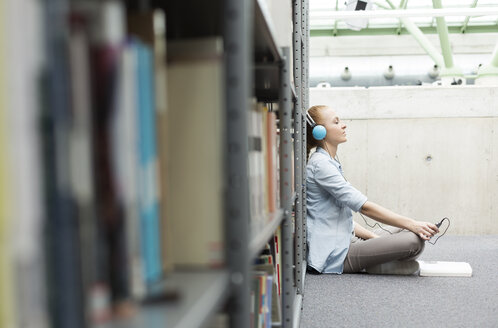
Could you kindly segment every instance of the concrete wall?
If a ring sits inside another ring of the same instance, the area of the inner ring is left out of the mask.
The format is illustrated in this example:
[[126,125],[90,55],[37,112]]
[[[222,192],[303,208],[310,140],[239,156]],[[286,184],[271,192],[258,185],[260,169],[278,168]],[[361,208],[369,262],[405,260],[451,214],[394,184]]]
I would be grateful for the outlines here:
[[[435,222],[446,216],[453,222],[447,234],[498,234],[498,88],[474,86],[432,87],[412,87],[335,88],[321,89],[312,88],[310,94],[310,105],[325,104],[333,107],[348,126],[348,142],[340,146],[338,153],[348,179],[352,184],[367,195],[369,199],[397,212],[415,219]],[[364,226],[363,219],[356,214],[355,220]]]

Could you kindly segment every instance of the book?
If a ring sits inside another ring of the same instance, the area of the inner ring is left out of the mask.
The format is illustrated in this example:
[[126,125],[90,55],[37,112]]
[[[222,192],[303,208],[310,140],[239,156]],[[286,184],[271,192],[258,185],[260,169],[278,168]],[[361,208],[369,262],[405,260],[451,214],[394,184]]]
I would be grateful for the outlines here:
[[79,231],[75,208],[75,202],[70,183],[69,143],[70,115],[69,87],[70,83],[66,40],[65,35],[60,33],[58,29],[67,30],[68,13],[66,8],[47,11],[46,20],[62,22],[56,25],[47,24],[47,67],[39,83],[44,95],[40,112],[41,124],[42,162],[44,184],[42,192],[44,203],[45,254],[47,271],[47,291],[50,311],[51,321],[55,326],[66,326],[83,327],[85,323],[81,279]]
[[7,212],[10,216],[7,222],[8,235],[4,241],[9,244],[6,248],[9,266],[8,273],[11,284],[7,288],[12,298],[6,307],[14,312],[9,314],[18,327],[48,327],[44,257],[44,208],[42,204],[42,170],[40,164],[40,140],[38,115],[40,110],[39,99],[40,94],[38,82],[45,53],[44,49],[39,42],[20,42],[20,40],[41,40],[45,35],[39,24],[43,12],[41,4],[35,1],[7,1],[4,10],[6,10],[0,34],[7,38],[2,41],[1,54],[3,64],[2,83],[2,90],[7,98],[1,97],[5,108],[1,111],[6,115],[2,119],[2,133],[6,133],[8,143],[2,152],[3,160],[7,161],[9,195]]
[[269,327],[273,324],[277,325],[277,324],[281,323],[281,304],[278,291],[276,269],[274,261],[272,255],[261,255],[256,261],[257,264],[253,265],[253,270],[266,273],[266,299],[265,320],[265,325]]
[[160,233],[158,187],[157,183],[158,165],[156,129],[156,117],[154,80],[153,73],[153,57],[151,48],[136,40],[137,52],[137,85],[138,89],[137,96],[138,104],[137,108],[139,125],[138,130],[139,154],[138,176],[139,192],[139,210],[141,222],[141,236],[142,246],[145,268],[145,278],[148,283],[153,283],[159,280],[162,274]]
[[254,98],[253,101],[252,106],[250,107],[248,121],[248,139],[249,137],[248,161],[249,197],[251,227],[251,231],[259,231],[263,229],[264,225],[264,220],[265,210],[264,206],[265,192],[263,181],[264,172],[263,153],[263,149],[265,141],[262,133],[263,129],[262,125],[263,123],[262,116],[263,114]]
[[138,167],[139,161],[138,157],[139,147],[138,137],[137,88],[137,51],[133,43],[129,42],[123,46],[119,71],[120,76],[118,89],[118,109],[115,114],[113,132],[115,156],[120,159],[116,168],[119,176],[121,196],[124,203],[124,212],[126,223],[126,239],[130,290],[131,296],[138,301],[146,296],[146,287],[144,275],[144,267],[141,242],[141,230],[138,199],[139,190],[138,183]]
[[437,276],[460,277],[472,277],[472,269],[469,263],[463,262],[434,261],[419,261],[420,271],[419,276]]
[[[15,321],[16,315],[14,288],[11,242],[10,243],[11,230],[10,223],[11,211],[9,195],[8,191],[11,184],[8,178],[10,175],[8,169],[9,150],[8,145],[8,120],[7,110],[8,106],[7,99],[7,75],[6,68],[7,64],[3,49],[7,47],[6,33],[4,34],[5,29],[0,29],[0,62],[0,153],[3,154],[0,158],[0,327],[13,327],[17,326]],[[0,2],[0,21],[4,22],[4,1]]]
[[173,254],[174,246],[172,243],[170,221],[167,215],[165,205],[165,194],[167,182],[167,168],[166,164],[168,159],[166,110],[167,108],[167,90],[166,81],[167,77],[166,48],[166,22],[164,11],[157,9],[152,11],[142,12],[133,12],[128,15],[128,28],[129,34],[140,39],[152,49],[154,60],[154,67],[156,118],[157,138],[157,148],[159,160],[158,185],[158,196],[160,216],[161,246],[163,272],[171,272],[173,265]]
[[254,298],[251,297],[252,304],[250,305],[251,313],[251,322],[253,327],[262,328],[268,328],[272,326],[272,313],[271,309],[272,305],[273,281],[273,277],[272,273],[268,273],[268,267],[269,263],[266,267],[255,267],[252,276],[251,295],[254,295]]
[[274,296],[276,291],[274,281],[274,275],[269,273],[266,277],[266,288],[267,294],[266,298],[265,317],[264,322],[265,320],[265,327],[270,328],[272,327],[274,310],[272,310],[277,308],[276,304],[274,304],[276,300],[273,299],[273,295]]
[[133,38],[122,44],[122,50],[119,62],[117,85],[117,104],[112,118],[113,152],[113,160],[116,179],[118,197],[124,205],[126,254],[127,260],[121,270],[128,272],[130,292],[133,297],[138,300],[145,298],[147,286],[156,283],[162,276],[162,269],[160,248],[159,208],[157,181],[157,156],[155,123],[156,119],[154,96],[153,65],[151,49],[137,38]]
[[279,226],[275,232],[274,237],[274,248],[275,256],[274,258],[275,266],[276,282],[278,294],[279,298],[280,297],[282,289],[281,285],[282,277],[282,272],[281,268],[282,266],[281,247],[282,243],[281,238],[281,226]]
[[268,131],[268,108],[262,103],[258,103],[258,109],[260,113],[261,125],[261,130],[259,133],[262,139],[262,154],[261,159],[259,163],[260,167],[261,192],[260,195],[262,199],[261,201],[263,205],[262,214],[261,221],[262,219],[262,227],[265,224],[271,209],[269,194],[270,187],[269,182],[269,174],[270,176],[269,167],[267,164],[269,160],[268,156],[269,152],[268,147],[268,140],[269,136]]
[[167,161],[167,171],[166,210],[171,223],[175,267],[218,267],[224,264],[224,172],[223,174],[225,145],[224,134],[225,121],[224,96],[224,81],[223,46],[220,38],[197,39],[199,40],[177,41],[168,43],[168,72],[167,76],[168,96],[167,121],[167,138],[169,154]]
[[[85,322],[89,322],[97,315],[92,311],[96,308],[91,304],[99,304],[95,294],[97,278],[98,249],[97,224],[95,208],[95,191],[93,177],[94,173],[93,166],[92,113],[90,77],[90,54],[88,28],[85,22],[85,15],[74,8],[70,14],[70,25],[68,46],[69,71],[71,78],[70,90],[71,110],[71,115],[69,135],[69,155],[71,187],[74,194],[76,215],[79,223],[79,235],[82,285],[85,316]],[[109,304],[103,308],[108,312],[102,316],[110,317]]]
[[277,164],[278,160],[277,153],[277,145],[276,140],[277,136],[276,117],[275,113],[267,110],[266,128],[267,156],[266,154],[267,176],[268,181],[267,184],[268,188],[267,190],[268,204],[269,212],[272,213],[276,211],[277,207],[277,193],[279,190],[277,183]]
[[250,306],[251,327],[256,328],[260,327],[260,315],[261,293],[261,286],[260,281],[254,272],[251,277],[251,292],[250,290],[252,304]]
[[125,38],[125,9],[122,3],[118,1],[103,1],[101,2],[80,2],[73,4],[80,9],[88,23],[90,52],[90,66],[92,106],[92,139],[95,199],[97,260],[95,272],[96,278],[92,285],[92,302],[91,306],[92,322],[99,323],[109,320],[111,315],[110,306],[118,308],[130,299],[130,273],[127,269],[128,263],[126,244],[126,218],[125,214],[126,206],[123,200],[122,183],[120,176],[121,157],[117,156],[115,140],[115,123],[116,113],[121,110],[119,103],[120,64]]

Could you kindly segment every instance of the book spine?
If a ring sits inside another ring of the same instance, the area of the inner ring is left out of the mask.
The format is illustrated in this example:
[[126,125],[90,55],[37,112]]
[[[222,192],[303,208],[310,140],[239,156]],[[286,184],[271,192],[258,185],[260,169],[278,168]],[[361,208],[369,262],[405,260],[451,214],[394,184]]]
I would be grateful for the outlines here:
[[140,210],[142,234],[142,245],[144,253],[145,263],[145,280],[152,282],[160,278],[162,271],[159,231],[159,209],[157,187],[157,167],[158,161],[156,143],[156,133],[155,126],[156,122],[154,92],[153,69],[152,54],[150,48],[138,42],[138,101],[139,123],[139,141],[140,145],[139,156],[139,170]]
[[70,177],[69,148],[71,121],[70,82],[67,41],[68,31],[68,8],[62,1],[54,1],[46,4],[45,19],[48,23],[46,27],[46,37],[47,61],[46,72],[40,85],[44,88],[42,92],[45,96],[41,110],[44,179],[45,225],[48,287],[51,322],[51,327],[84,327],[84,316],[79,237],[79,230],[74,195],[72,189]]
[[142,12],[133,12],[128,17],[128,28],[129,32],[133,37],[137,37],[151,48],[154,60],[154,68],[153,72],[155,88],[155,108],[157,135],[157,150],[159,161],[157,174],[157,191],[159,207],[161,239],[161,250],[162,270],[169,273],[173,267],[173,247],[171,235],[171,223],[166,213],[165,205],[165,195],[167,180],[167,164],[168,159],[167,134],[167,89],[166,82],[167,78],[166,71],[166,26],[165,15],[162,10],[156,9],[157,10]]
[[248,128],[249,146],[248,164],[249,178],[250,210],[251,215],[250,217],[252,230],[256,232],[264,228],[263,215],[263,196],[264,190],[261,182],[263,173],[263,167],[262,163],[263,159],[262,152],[262,144],[263,140],[260,115],[262,114],[258,110],[258,105],[255,100],[249,112]]
[[264,328],[265,311],[266,303],[266,274],[262,273],[258,275],[258,281],[260,288],[260,293],[259,314],[259,318],[258,327]]
[[266,161],[268,176],[268,189],[267,191],[269,207],[269,212],[272,213],[276,211],[276,192],[277,188],[276,183],[277,183],[276,160],[276,117],[274,112],[266,112],[267,117],[266,121],[267,125],[265,126],[266,130],[267,141],[267,163]]
[[269,193],[269,178],[270,172],[268,169],[268,164],[267,164],[269,160],[268,155],[268,131],[267,127],[268,123],[268,117],[267,113],[268,109],[265,105],[260,103],[259,106],[260,128],[259,133],[262,139],[262,151],[260,163],[262,173],[260,177],[261,181],[261,190],[260,192],[261,202],[263,205],[262,210],[262,214],[263,226],[265,222],[266,224],[266,220],[270,211]]
[[265,317],[265,327],[271,328],[272,324],[272,310],[271,312],[272,307],[272,303],[273,283],[273,275],[269,274],[266,277],[266,305],[265,312],[266,310]]
[[[167,165],[168,186],[166,192],[166,209],[174,230],[172,235],[175,247],[175,266],[204,267],[218,267],[224,264],[223,205],[225,196],[223,186],[223,154],[224,150],[223,131],[225,116],[223,110],[224,89],[223,84],[223,75],[222,45],[220,37],[207,40],[169,44],[170,61],[168,67],[168,146],[170,156]],[[209,58],[198,56],[204,51],[209,51]],[[186,51],[191,57],[188,61],[185,56]],[[199,48],[199,52],[189,50]],[[184,48],[187,43],[189,49]]]
[[279,226],[276,231],[274,237],[275,259],[274,258],[275,265],[277,284],[279,297],[280,297],[282,288],[281,287],[281,281],[282,277],[281,266],[282,261],[281,254],[281,227]]
[[7,19],[5,1],[0,1],[0,42],[0,68],[0,155],[0,190],[0,327],[17,327],[15,320],[16,314],[14,287],[11,242],[8,236],[11,236],[10,218],[12,209],[9,205],[11,201],[8,190],[11,188],[10,175],[8,161],[10,153],[8,146],[8,133],[9,131],[7,122],[8,118],[7,111],[8,106],[7,99],[7,59],[4,55],[3,49],[7,48],[6,27],[6,23]]
[[95,209],[93,174],[92,122],[90,80],[90,51],[87,28],[83,22],[83,17],[76,12],[72,10],[70,20],[69,56],[71,80],[71,92],[72,124],[70,132],[70,146],[69,153],[70,157],[71,185],[75,196],[77,217],[79,224],[79,233],[81,269],[85,314],[85,319],[88,323],[95,314],[91,312],[92,308],[94,284],[97,280],[96,274],[98,253],[97,242],[97,225]]
[[139,215],[138,188],[138,167],[139,163],[138,154],[138,134],[137,87],[137,50],[135,45],[131,42],[124,46],[120,66],[120,102],[115,131],[115,148],[119,150],[119,156],[121,165],[120,176],[122,195],[125,206],[126,231],[128,262],[128,269],[130,273],[130,286],[132,296],[136,299],[142,299],[145,295],[145,280],[143,272],[144,265],[141,250],[141,231]]
[[125,206],[120,188],[119,173],[120,164],[114,148],[113,137],[113,127],[115,123],[116,113],[120,111],[119,104],[119,88],[120,78],[119,71],[122,51],[125,35],[125,28],[124,9],[121,3],[114,1],[104,1],[96,3],[87,3],[91,6],[87,14],[90,32],[92,91],[92,134],[94,157],[93,162],[96,209],[98,257],[96,273],[97,278],[92,292],[95,300],[94,322],[106,321],[109,313],[108,298],[115,304],[119,305],[126,301],[130,295],[128,266],[127,261]]

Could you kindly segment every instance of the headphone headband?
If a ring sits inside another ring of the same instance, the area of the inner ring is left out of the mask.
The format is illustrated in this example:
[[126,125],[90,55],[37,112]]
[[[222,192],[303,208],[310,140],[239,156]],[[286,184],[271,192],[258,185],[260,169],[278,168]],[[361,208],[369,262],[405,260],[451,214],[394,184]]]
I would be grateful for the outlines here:
[[308,111],[306,111],[306,118],[307,122],[312,126],[310,127],[315,127],[317,124],[316,123],[310,115]]

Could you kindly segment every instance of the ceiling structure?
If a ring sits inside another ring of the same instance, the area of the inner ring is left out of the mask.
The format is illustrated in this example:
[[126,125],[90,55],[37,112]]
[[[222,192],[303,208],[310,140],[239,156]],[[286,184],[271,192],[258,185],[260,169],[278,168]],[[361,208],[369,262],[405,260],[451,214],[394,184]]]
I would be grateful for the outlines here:
[[[473,84],[479,67],[488,63],[498,47],[498,0],[441,0],[397,0],[396,4],[389,0],[370,1],[371,7],[368,11],[346,11],[346,5],[353,0],[310,0],[310,32],[311,36],[310,63],[310,86],[315,86],[321,82],[327,82],[334,86],[413,85],[427,83],[433,83],[441,77],[438,73],[434,76],[433,65],[438,64],[438,69],[444,72],[457,72],[459,76],[464,76],[468,84]],[[364,20],[365,26],[358,30],[347,23],[347,15],[363,16],[369,18]],[[436,16],[443,17],[448,31],[438,33]],[[439,42],[445,38],[447,42]]]
[[[310,30],[311,36],[330,36],[353,35],[383,35],[410,34],[400,22],[398,18],[378,18],[369,20],[367,28],[357,31],[351,30],[342,19],[327,18],[323,13],[334,11],[341,11],[347,9],[344,0],[310,0]],[[445,18],[449,33],[475,33],[498,32],[498,14],[473,17],[467,16],[448,16]],[[394,3],[389,0],[379,0],[377,1],[372,1],[372,10],[392,10],[392,5],[397,9],[416,10],[433,9],[433,0],[423,0],[401,1],[401,3]],[[498,8],[498,1],[494,0],[444,0],[442,4],[445,9]],[[425,33],[437,33],[436,21],[435,17],[426,16],[411,17],[410,20]],[[401,9],[400,4],[404,6]]]

